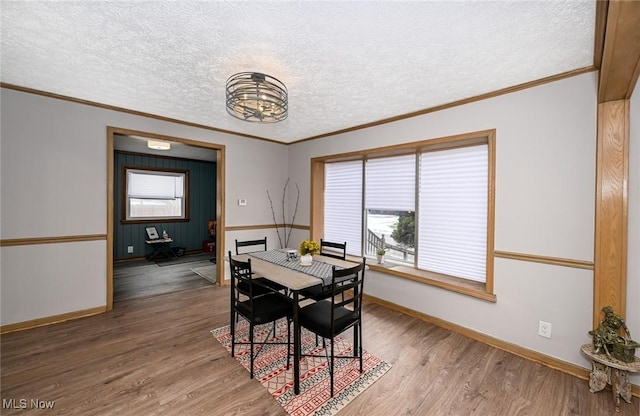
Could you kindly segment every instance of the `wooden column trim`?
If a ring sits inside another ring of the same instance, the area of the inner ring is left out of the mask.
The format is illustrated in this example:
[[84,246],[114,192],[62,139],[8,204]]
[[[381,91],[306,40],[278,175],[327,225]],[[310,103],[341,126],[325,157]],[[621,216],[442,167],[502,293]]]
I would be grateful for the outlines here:
[[310,204],[311,208],[310,213],[310,238],[318,241],[323,238],[324,222],[324,176],[325,167],[324,162],[314,158],[311,160],[310,185]]
[[594,298],[593,323],[595,328],[602,318],[601,313],[602,307],[609,305],[624,318],[626,311],[626,279],[627,245],[628,183],[630,106],[628,100],[618,100],[598,104],[598,113],[596,187],[594,276]]
[[607,23],[607,19],[609,0],[596,0],[596,16],[595,25],[594,48],[594,67],[598,69],[601,68],[604,49],[605,33]]
[[[606,13],[606,25],[599,81],[598,98],[599,103],[630,98],[640,74],[640,29],[640,1],[610,0]],[[604,13],[604,5],[598,4],[597,11],[596,32],[598,32]],[[598,39],[596,39],[596,53],[598,53]]]

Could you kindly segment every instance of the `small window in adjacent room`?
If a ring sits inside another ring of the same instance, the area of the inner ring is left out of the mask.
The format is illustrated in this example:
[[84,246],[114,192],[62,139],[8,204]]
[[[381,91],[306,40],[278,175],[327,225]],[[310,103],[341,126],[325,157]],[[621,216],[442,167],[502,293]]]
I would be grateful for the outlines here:
[[159,221],[182,220],[187,219],[188,183],[188,171],[155,170],[125,167],[125,210],[125,221]]

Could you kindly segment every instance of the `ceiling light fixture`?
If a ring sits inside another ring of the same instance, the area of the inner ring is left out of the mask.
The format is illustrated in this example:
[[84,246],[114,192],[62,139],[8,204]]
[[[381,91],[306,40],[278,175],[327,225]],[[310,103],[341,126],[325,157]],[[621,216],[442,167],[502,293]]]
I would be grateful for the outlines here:
[[171,146],[172,145],[168,142],[164,141],[152,140],[148,140],[147,144],[148,148],[156,150],[169,150]]
[[245,121],[267,123],[279,122],[287,118],[288,112],[288,94],[286,86],[279,80],[271,76],[254,72],[244,72],[233,75],[227,80],[226,89],[226,102],[227,112],[234,117]]

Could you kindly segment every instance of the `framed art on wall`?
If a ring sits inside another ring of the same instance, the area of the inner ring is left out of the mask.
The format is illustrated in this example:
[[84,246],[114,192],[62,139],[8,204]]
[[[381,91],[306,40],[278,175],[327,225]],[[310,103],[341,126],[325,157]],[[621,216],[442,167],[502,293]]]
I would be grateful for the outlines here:
[[159,238],[159,236],[156,227],[152,226],[153,227],[146,227],[146,230],[148,237],[149,240],[154,240]]

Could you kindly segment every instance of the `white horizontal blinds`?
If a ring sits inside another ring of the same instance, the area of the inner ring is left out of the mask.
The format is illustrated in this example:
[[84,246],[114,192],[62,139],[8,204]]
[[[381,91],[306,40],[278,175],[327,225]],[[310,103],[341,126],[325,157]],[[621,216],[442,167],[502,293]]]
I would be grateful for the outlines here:
[[362,216],[362,161],[348,161],[350,162],[328,163],[325,166],[324,222],[324,234],[323,239],[334,242],[347,242],[347,254],[361,256],[362,245],[361,238]]
[[127,180],[128,196],[132,198],[147,199],[172,199],[184,197],[184,174],[169,173],[165,174],[154,172],[150,172],[127,170]]
[[420,154],[418,230],[418,268],[481,282],[486,282],[487,203],[488,181],[488,145],[481,145]]
[[177,176],[175,176],[175,189],[176,195],[175,193],[176,198],[183,198],[184,196],[184,188],[185,176],[184,174],[180,174]]
[[399,156],[367,160],[365,167],[365,208],[369,210],[382,210],[415,211],[415,175],[416,155]]

